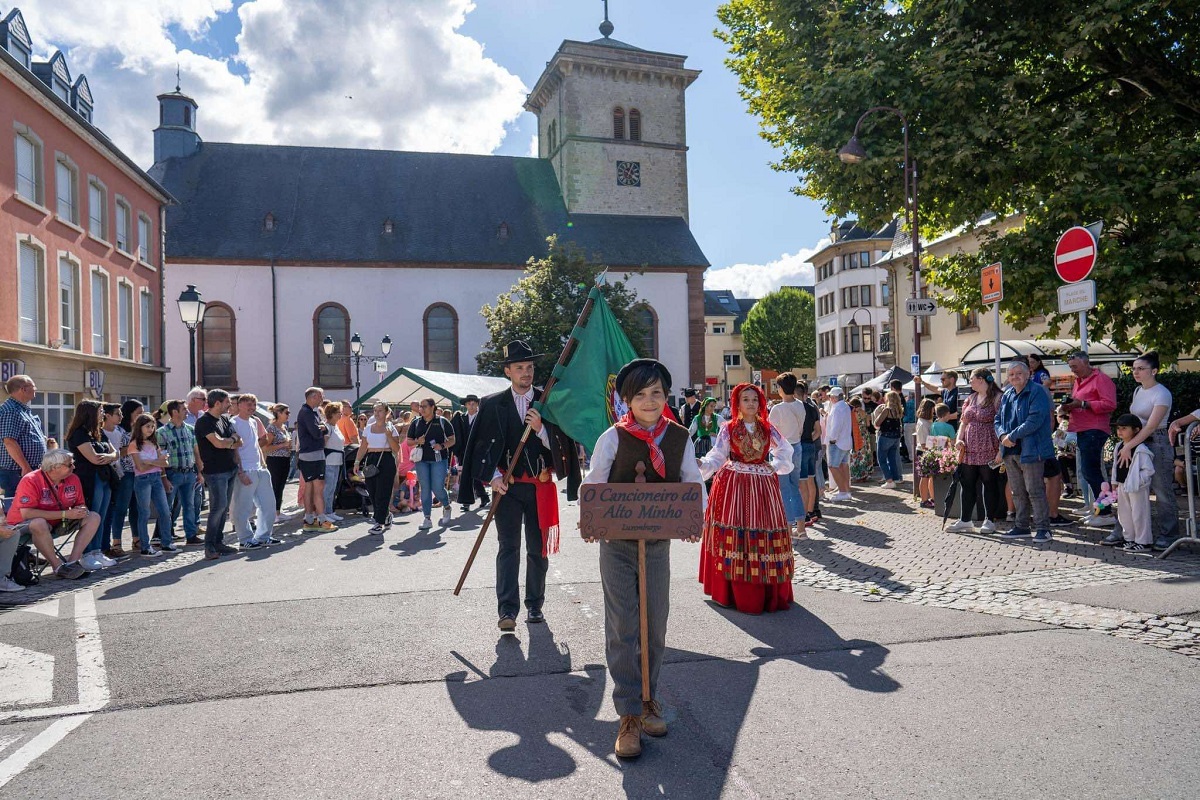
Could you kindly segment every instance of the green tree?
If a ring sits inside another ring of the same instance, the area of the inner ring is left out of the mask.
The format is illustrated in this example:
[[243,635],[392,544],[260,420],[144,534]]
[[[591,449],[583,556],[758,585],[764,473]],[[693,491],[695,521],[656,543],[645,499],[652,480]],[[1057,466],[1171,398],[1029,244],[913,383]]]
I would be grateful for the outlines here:
[[815,364],[815,313],[812,295],[796,287],[785,286],[765,296],[752,307],[741,329],[743,345],[748,361],[756,368],[783,372],[797,366]]
[[980,218],[986,212],[1025,213],[1024,226],[1008,235],[987,237],[979,254],[929,261],[927,280],[950,291],[944,303],[954,310],[980,308],[979,268],[992,261],[1004,262],[1007,287],[1002,312],[1019,328],[1043,312],[1056,330],[1074,325],[1074,318],[1057,316],[1052,251],[1057,237],[1071,225],[1105,221],[1095,273],[1100,305],[1088,316],[1092,335],[1110,336],[1120,345],[1155,346],[1171,357],[1200,346],[1200,238],[1196,212],[1200,186],[1200,5],[1194,0],[1101,0],[1042,3],[1008,0],[728,0],[717,12],[743,96],[762,123],[762,135],[783,152],[775,168],[799,175],[798,193],[820,200],[835,218],[855,214],[868,226],[895,217],[904,206],[900,124],[895,117],[879,114],[864,120],[859,139],[871,157],[860,165],[844,165],[837,156],[862,112],[875,105],[900,107],[908,116],[910,149],[918,165],[923,238]]
[[[536,360],[537,379],[540,384],[548,378],[585,304],[589,291],[604,268],[587,261],[581,249],[572,242],[562,243],[554,235],[547,238],[548,252],[543,258],[530,258],[523,277],[493,305],[483,307],[481,311],[490,335],[490,341],[476,357],[479,373],[489,375],[502,375],[503,347],[512,340],[525,340],[541,357]],[[624,279],[607,280],[601,290],[614,315],[639,354],[647,332],[638,318],[637,296]]]

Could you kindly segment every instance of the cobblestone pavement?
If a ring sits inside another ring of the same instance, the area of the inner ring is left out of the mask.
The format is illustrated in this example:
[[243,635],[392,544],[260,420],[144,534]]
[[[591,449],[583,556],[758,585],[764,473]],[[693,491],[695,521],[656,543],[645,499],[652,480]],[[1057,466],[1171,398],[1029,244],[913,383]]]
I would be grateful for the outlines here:
[[[905,492],[856,487],[853,502],[835,504],[823,502],[824,523],[809,529],[808,539],[795,542],[796,562],[795,584],[856,594],[868,601],[886,600],[1004,616],[1079,629],[1088,629],[1166,649],[1200,659],[1200,620],[1087,605],[1037,596],[1048,592],[1171,578],[1200,578],[1200,554],[1193,550],[1179,549],[1167,560],[1121,552],[1097,544],[1107,532],[1075,526],[1055,529],[1053,542],[1041,544],[1028,539],[1002,540],[994,534],[958,534],[941,531],[941,518],[932,511],[917,508]],[[1063,512],[1075,510],[1065,501]],[[1200,610],[1200,592],[1195,607]]]

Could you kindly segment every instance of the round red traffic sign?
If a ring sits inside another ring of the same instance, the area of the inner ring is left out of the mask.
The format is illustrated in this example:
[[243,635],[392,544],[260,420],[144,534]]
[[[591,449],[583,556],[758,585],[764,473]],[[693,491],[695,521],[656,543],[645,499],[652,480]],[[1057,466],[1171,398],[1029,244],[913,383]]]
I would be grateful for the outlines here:
[[1075,226],[1063,233],[1056,244],[1054,257],[1056,273],[1064,282],[1075,283],[1084,280],[1091,272],[1095,264],[1097,255],[1097,243],[1090,231],[1080,226]]

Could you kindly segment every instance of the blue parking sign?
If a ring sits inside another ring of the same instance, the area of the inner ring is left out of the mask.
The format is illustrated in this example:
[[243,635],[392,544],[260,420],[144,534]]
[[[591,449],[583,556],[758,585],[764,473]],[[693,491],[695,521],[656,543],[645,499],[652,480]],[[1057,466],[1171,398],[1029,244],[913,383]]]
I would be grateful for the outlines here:
[[911,364],[911,371],[913,375],[919,374],[920,368],[920,362],[919,357],[916,353],[911,356],[910,366]]

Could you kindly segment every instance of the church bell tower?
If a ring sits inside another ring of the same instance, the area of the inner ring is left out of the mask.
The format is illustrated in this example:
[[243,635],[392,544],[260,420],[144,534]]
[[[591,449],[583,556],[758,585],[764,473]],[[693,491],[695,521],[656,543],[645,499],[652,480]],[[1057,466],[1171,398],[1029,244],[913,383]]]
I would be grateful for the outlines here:
[[539,157],[551,160],[569,213],[673,217],[688,218],[687,152],[685,91],[701,72],[685,68],[686,57],[645,50],[610,37],[614,29],[606,10],[600,38],[589,42],[564,40],[523,105],[538,117]]

